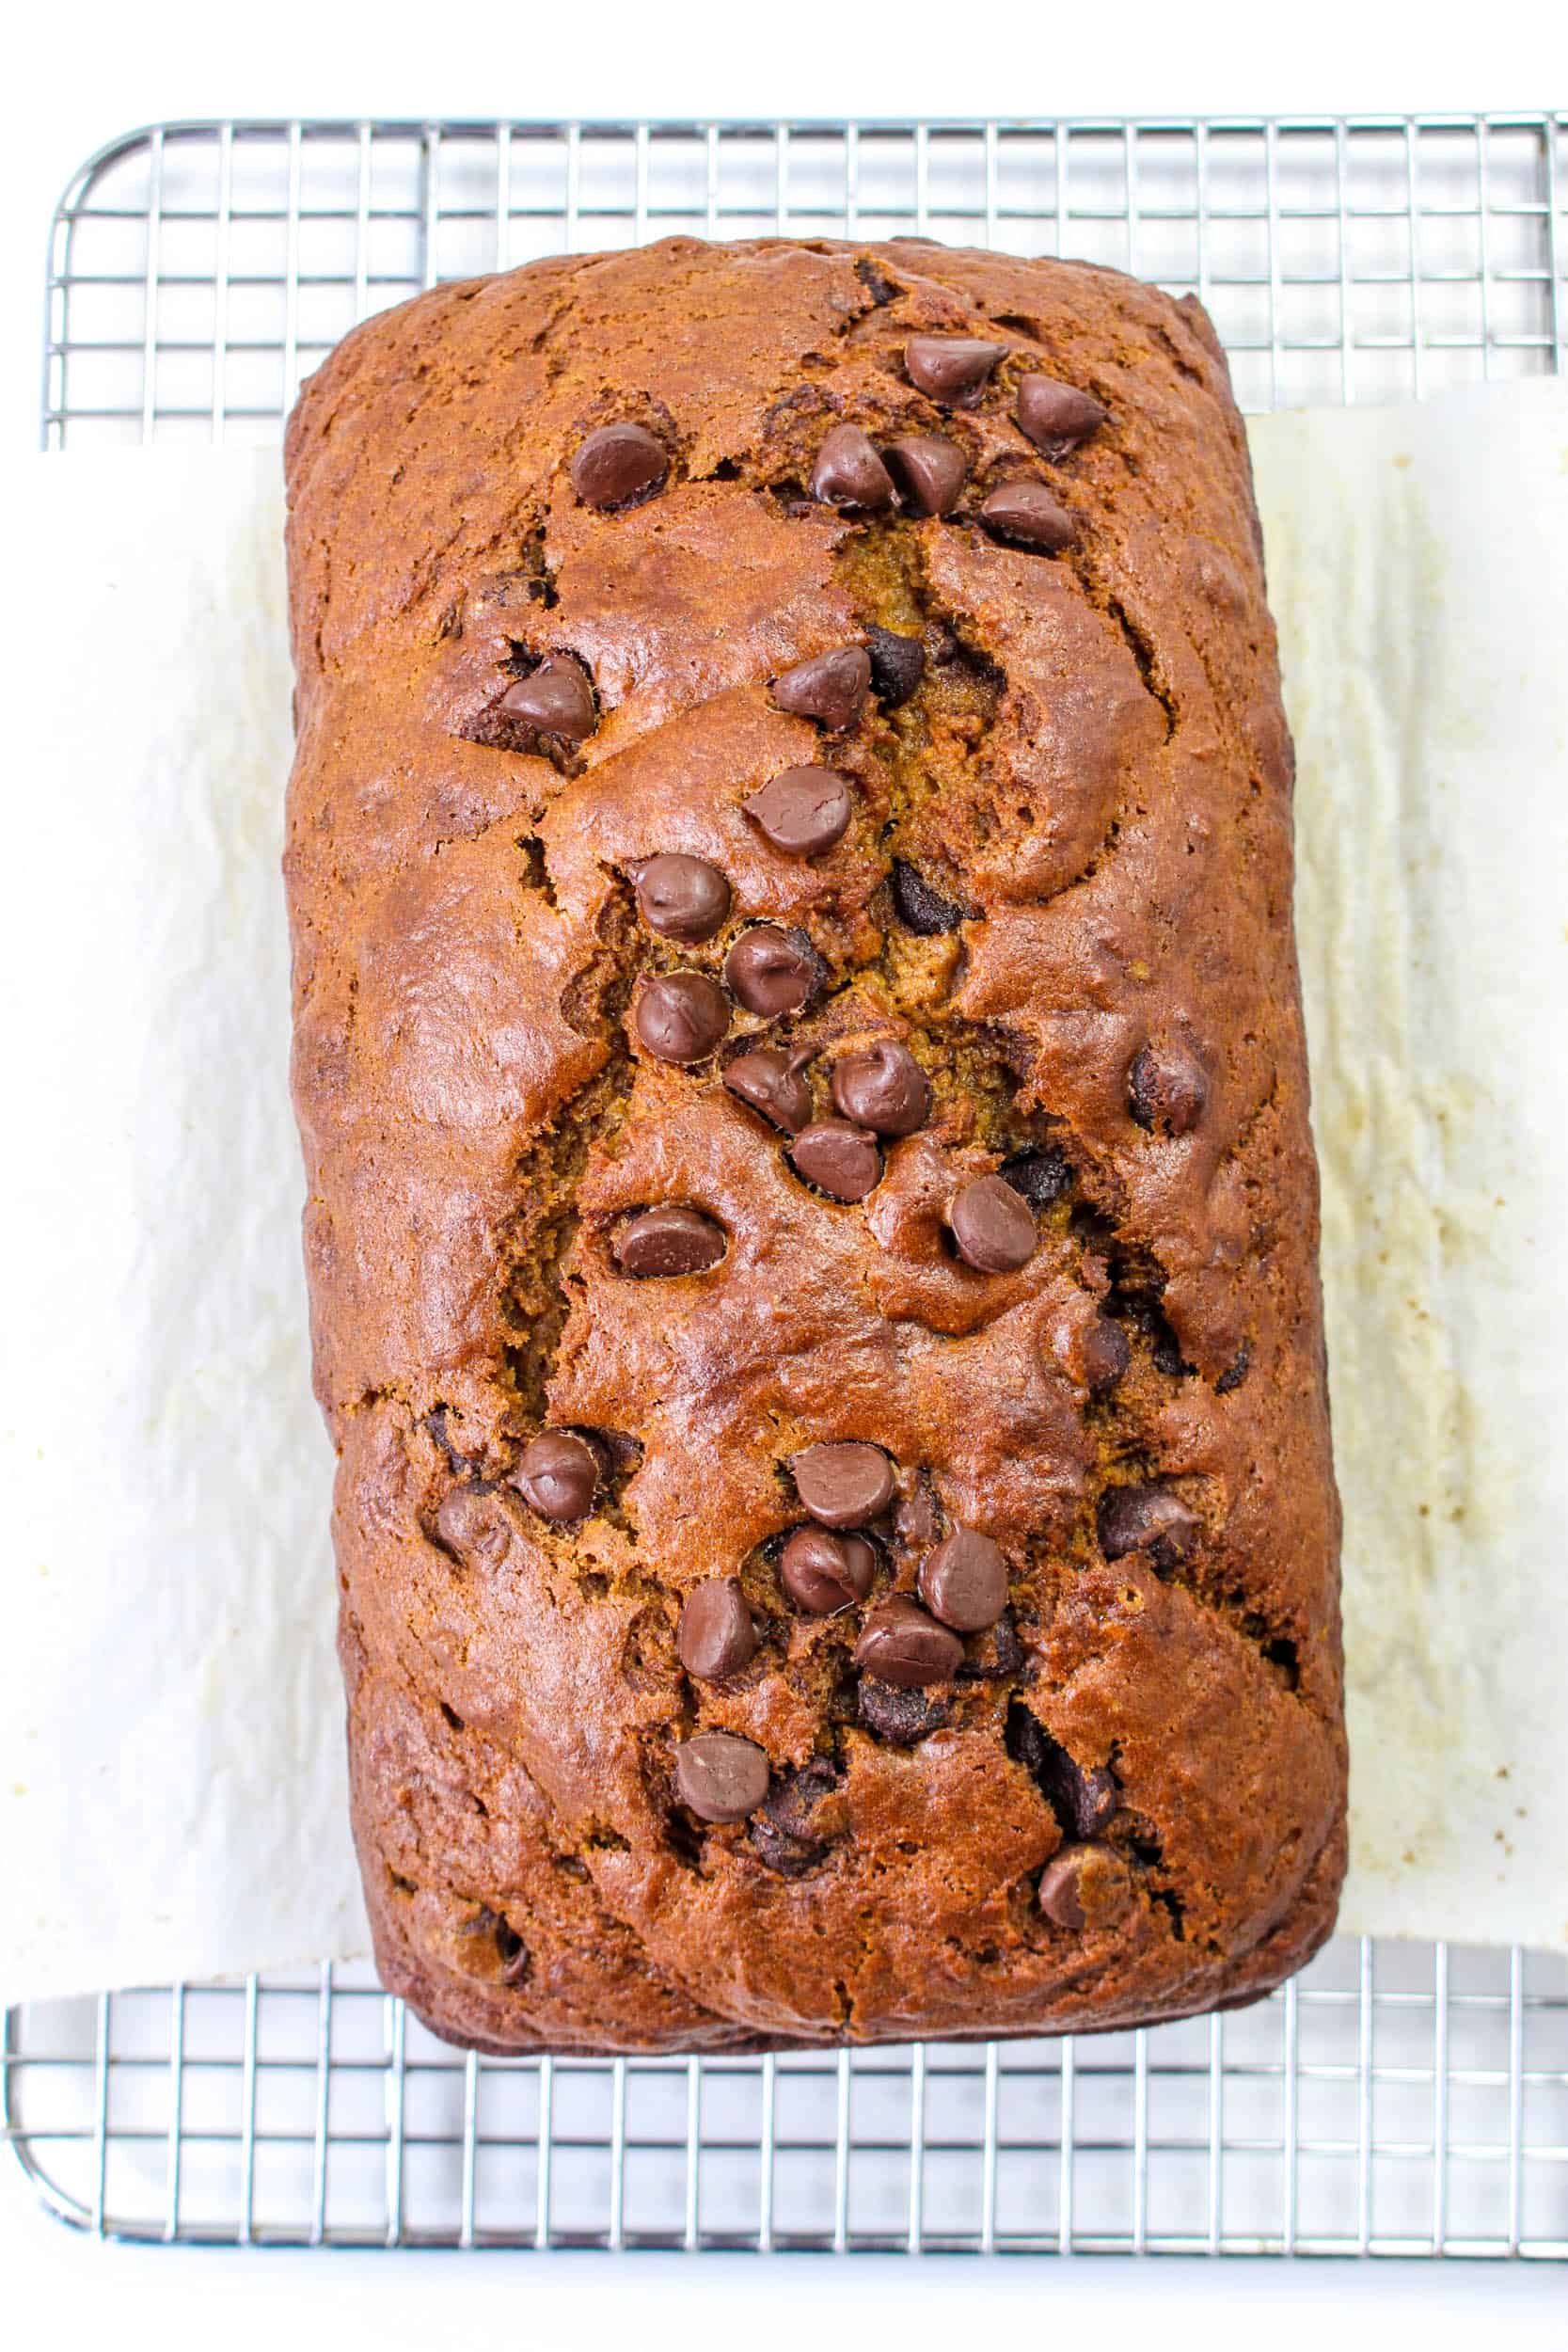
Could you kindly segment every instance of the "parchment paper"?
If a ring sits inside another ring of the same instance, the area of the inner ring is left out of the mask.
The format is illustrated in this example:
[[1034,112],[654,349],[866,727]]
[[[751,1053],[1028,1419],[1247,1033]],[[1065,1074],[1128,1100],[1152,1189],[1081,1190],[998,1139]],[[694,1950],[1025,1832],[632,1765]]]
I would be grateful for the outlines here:
[[[289,708],[276,453],[169,450],[32,460],[6,475],[41,617],[10,706],[23,714],[8,923],[0,928],[12,1118],[0,1180],[8,1274],[0,1358],[0,1454],[8,1501],[0,1679],[0,1996],[8,1999],[356,1955],[368,1942],[347,1832],[327,1518],[330,1458],[309,1394],[296,1223],[302,1186],[286,1092],[287,962],[277,873]],[[1353,1759],[1352,1929],[1568,1946],[1568,1871],[1550,1801],[1568,1788],[1568,1636],[1563,1582],[1568,1045],[1568,388],[1528,384],[1407,408],[1278,418],[1255,426],[1255,453],[1299,753],[1300,926],[1325,1189],[1325,1261],[1337,1449],[1344,1499]]]

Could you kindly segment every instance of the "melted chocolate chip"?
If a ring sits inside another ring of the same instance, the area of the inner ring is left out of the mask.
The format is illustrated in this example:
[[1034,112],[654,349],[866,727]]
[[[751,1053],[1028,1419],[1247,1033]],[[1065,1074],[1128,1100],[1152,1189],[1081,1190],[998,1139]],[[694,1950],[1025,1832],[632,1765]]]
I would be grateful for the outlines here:
[[444,1494],[435,1515],[436,1533],[440,1542],[456,1559],[476,1558],[488,1566],[497,1565],[509,1549],[509,1532],[504,1518],[485,1486],[477,1482],[459,1485]]
[[833,848],[847,830],[853,809],[848,779],[838,771],[826,767],[803,766],[783,770],[741,804],[768,843],[784,854],[803,858],[815,857]]
[[768,1020],[801,1009],[816,992],[824,975],[823,965],[802,935],[768,924],[749,928],[735,941],[724,961],[724,978],[733,995],[745,1009]]
[[1037,1899],[1042,1915],[1069,1932],[1080,1932],[1086,1924],[1096,1929],[1111,1928],[1126,1916],[1135,1899],[1127,1862],[1115,1850],[1101,1844],[1076,1843],[1061,1847],[1041,1874]]
[[923,1560],[917,1580],[920,1597],[935,1617],[960,1633],[977,1632],[995,1624],[1006,1603],[1007,1571],[1005,1556],[993,1540],[975,1530],[959,1527]]
[[1131,1348],[1120,1324],[1102,1315],[1097,1316],[1082,1329],[1079,1350],[1084,1384],[1095,1394],[1103,1394],[1117,1385],[1130,1367]]
[[878,1605],[868,1615],[853,1654],[855,1664],[880,1680],[904,1688],[917,1688],[952,1678],[963,1658],[962,1645],[957,1634],[942,1626],[907,1597],[895,1594]]
[[929,1486],[922,1480],[911,1494],[900,1499],[895,1509],[895,1529],[899,1541],[910,1548],[923,1549],[934,1542],[938,1530],[938,1513]]
[[910,436],[894,440],[884,451],[885,461],[907,507],[924,518],[949,515],[958,501],[968,476],[968,464],[962,453],[951,442],[938,437]]
[[839,1780],[838,1771],[830,1757],[816,1757],[776,1787],[753,1820],[750,1835],[753,1848],[766,1866],[784,1876],[800,1876],[816,1866],[825,1854],[843,1807],[834,1804]]
[[948,1219],[959,1255],[972,1266],[987,1274],[1012,1272],[1026,1264],[1037,1248],[1037,1236],[1033,1216],[1025,1200],[999,1175],[978,1178],[962,1188],[952,1202]]
[[566,1431],[547,1430],[538,1435],[525,1447],[513,1475],[513,1482],[530,1506],[547,1520],[564,1523],[581,1519],[591,1510],[598,1478],[598,1461],[586,1440]]
[[638,502],[661,487],[668,470],[668,453],[653,433],[635,423],[622,422],[604,426],[587,436],[573,457],[569,472],[575,492],[584,503],[606,511]]
[[1060,1848],[1042,1871],[1037,1891],[1038,1907],[1043,1915],[1054,1924],[1071,1932],[1081,1932],[1086,1921],[1080,1892],[1080,1880],[1085,1851],[1077,1845]]
[[864,1598],[871,1590],[877,1565],[874,1547],[863,1536],[849,1532],[837,1535],[822,1526],[798,1528],[787,1539],[779,1556],[780,1581],[790,1599],[809,1615],[832,1615]]
[[1005,1162],[998,1172],[1004,1181],[1037,1211],[1051,1206],[1069,1189],[1073,1180],[1073,1168],[1063,1152],[1051,1147],[1017,1155]]
[[925,648],[921,638],[902,635],[870,624],[867,628],[867,648],[870,660],[872,691],[886,708],[895,708],[907,701],[921,682],[926,667]]
[[894,859],[891,875],[891,893],[895,912],[906,928],[920,936],[932,936],[958,930],[965,918],[963,909],[942,897],[912,866],[902,860]]
[[1214,1380],[1215,1394],[1228,1394],[1240,1388],[1246,1375],[1251,1359],[1250,1343],[1243,1341],[1230,1363]]
[[1119,1807],[1120,1790],[1114,1775],[1106,1767],[1082,1768],[1028,1708],[1016,1699],[1008,1708],[1006,1735],[1006,1751],[1032,1773],[1065,1836],[1087,1839],[1101,1830]]
[[676,972],[646,978],[635,1003],[634,1025],[641,1042],[656,1058],[681,1065],[696,1063],[709,1057],[725,1036],[729,1024],[729,1005],[718,982],[698,972]]
[[616,1234],[611,1252],[622,1272],[637,1278],[670,1278],[704,1271],[718,1263],[726,1252],[725,1232],[715,1220],[690,1208],[670,1205],[652,1208],[631,1218]]
[[1105,1491],[1099,1505],[1098,1525],[1101,1547],[1107,1560],[1114,1560],[1134,1551],[1146,1551],[1156,1567],[1169,1571],[1190,1556],[1201,1533],[1201,1520],[1170,1488],[1152,1484],[1117,1486]]
[[1196,1055],[1180,1043],[1168,1042],[1159,1045],[1148,1044],[1134,1057],[1128,1073],[1128,1099],[1132,1117],[1143,1128],[1175,1137],[1188,1134],[1201,1120],[1208,1102],[1209,1083],[1207,1073]]
[[652,856],[637,869],[635,887],[639,909],[643,920],[658,934],[690,944],[706,940],[720,930],[729,915],[731,890],[725,876],[709,862],[675,851]]
[[1101,403],[1085,392],[1040,373],[1029,373],[1020,379],[1014,414],[1017,423],[1027,438],[1050,460],[1058,461],[1102,424],[1109,414]]
[[700,1680],[721,1680],[736,1673],[753,1658],[759,1644],[756,1629],[737,1580],[715,1576],[695,1586],[684,1601],[676,1636],[677,1653],[688,1673]]
[[867,436],[857,426],[842,424],[830,430],[820,446],[808,485],[814,499],[840,507],[867,511],[879,510],[892,503],[895,494],[892,479]]
[[675,1751],[674,1783],[677,1799],[702,1820],[721,1823],[736,1821],[753,1812],[768,1793],[769,1768],[766,1754],[752,1742],[721,1731],[700,1733],[680,1744]]
[[857,1691],[857,1712],[862,1723],[876,1735],[900,1745],[911,1745],[942,1727],[951,1717],[950,1704],[923,1689],[895,1685],[867,1673],[861,1677]]
[[778,1048],[761,1048],[736,1058],[726,1066],[722,1080],[727,1089],[786,1134],[797,1135],[810,1123],[813,1107],[810,1086],[801,1073],[810,1057],[810,1049],[793,1052]]
[[932,1090],[927,1075],[909,1049],[896,1041],[882,1040],[843,1057],[832,1069],[831,1089],[835,1106],[855,1124],[889,1137],[908,1136],[924,1125],[931,1111]]
[[871,680],[871,659],[863,646],[846,645],[801,661],[774,679],[769,691],[776,707],[790,714],[816,720],[834,733],[853,727],[861,717]]
[[798,1136],[788,1154],[792,1165],[800,1176],[835,1200],[850,1204],[863,1199],[874,1189],[881,1175],[880,1154],[875,1136],[865,1131],[836,1120],[822,1120],[807,1126]]
[[986,498],[979,510],[982,523],[994,535],[1029,548],[1059,553],[1073,543],[1078,532],[1073,518],[1043,485],[1021,479],[1002,485]]
[[895,1493],[893,1468],[882,1449],[858,1440],[814,1444],[791,1458],[789,1465],[800,1502],[811,1517],[822,1525],[835,1530],[859,1529],[886,1510]]
[[576,746],[594,733],[597,721],[592,687],[583,667],[570,656],[548,656],[526,676],[515,681],[499,699],[499,710],[514,724]]
[[974,338],[927,336],[912,338],[905,347],[905,368],[910,380],[931,398],[952,406],[974,406],[998,361],[1006,356],[1006,345]]

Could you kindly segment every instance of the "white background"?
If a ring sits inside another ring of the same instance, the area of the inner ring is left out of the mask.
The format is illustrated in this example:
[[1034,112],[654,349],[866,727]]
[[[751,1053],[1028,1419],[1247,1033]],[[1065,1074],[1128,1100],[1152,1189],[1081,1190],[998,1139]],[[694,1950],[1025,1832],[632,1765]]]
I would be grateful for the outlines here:
[[[36,443],[44,246],[53,203],[76,164],[113,135],[154,119],[230,114],[426,116],[1138,114],[1472,109],[1568,105],[1568,15],[1559,4],[1387,6],[1385,0],[1213,1],[952,0],[730,0],[727,7],[587,0],[443,9],[425,0],[265,0],[247,9],[230,0],[31,1],[4,32],[0,61],[9,97],[0,159],[0,450]],[[982,2332],[991,2343],[1158,2340],[1163,2349],[1259,2339],[1270,2346],[1368,2341],[1396,2319],[1419,2330],[1423,2351],[1488,2336],[1510,2346],[1568,2343],[1568,2286],[1560,2273],[1340,2265],[903,2263],[653,2258],[168,2254],[87,2245],[41,2218],[0,2153],[0,2340],[23,2344],[268,2347],[358,2343],[429,2348],[504,2338],[520,2348],[708,2342],[755,2352],[820,2331],[909,2347]],[[0,646],[11,693],[26,691],[27,550],[10,546],[0,570]],[[12,848],[10,877],[24,881],[24,857]],[[33,784],[8,776],[14,805]]]

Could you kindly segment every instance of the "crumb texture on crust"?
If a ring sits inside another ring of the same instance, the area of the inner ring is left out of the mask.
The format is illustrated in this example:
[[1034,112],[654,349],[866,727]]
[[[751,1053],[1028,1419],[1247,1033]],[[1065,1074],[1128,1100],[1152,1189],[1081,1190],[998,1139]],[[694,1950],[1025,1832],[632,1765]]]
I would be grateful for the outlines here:
[[1343,1864],[1345,1751],[1313,1168],[1291,907],[1291,764],[1243,430],[1203,312],[1109,271],[931,246],[676,241],[438,289],[356,329],[304,389],[286,439],[297,728],[286,860],[317,1392],[340,1451],[336,1524],[356,1830],[382,1974],[439,2033],[481,2048],[693,2049],[1099,2028],[1255,1997],[1329,1933]]

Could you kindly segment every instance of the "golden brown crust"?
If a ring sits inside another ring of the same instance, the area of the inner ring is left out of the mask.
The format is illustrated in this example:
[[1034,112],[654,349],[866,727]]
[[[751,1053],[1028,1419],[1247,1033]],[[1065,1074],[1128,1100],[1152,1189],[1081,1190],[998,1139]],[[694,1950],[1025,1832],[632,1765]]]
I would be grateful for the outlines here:
[[[1344,1771],[1337,1577],[1306,1073],[1291,923],[1290,763],[1242,428],[1203,313],[1109,272],[931,246],[672,242],[441,289],[360,327],[305,388],[286,444],[298,729],[287,854],[317,1389],[341,1453],[336,1526],[356,1832],[381,1973],[439,2033],[481,2048],[706,2049],[1117,2026],[1257,1996],[1330,1932],[1342,1867]],[[802,1518],[785,1465],[806,1444],[870,1441],[896,1464],[900,1509],[878,1523],[877,1594],[913,1592],[920,1560],[946,1527],[980,1529],[1006,1554],[1009,1611],[934,1689],[868,1692],[851,1659],[865,1610],[807,1617],[780,1585],[779,1539]],[[880,1183],[851,1205],[802,1184],[781,1134],[721,1083],[740,1043],[808,1046],[816,1119],[845,1052],[894,1039],[921,1062],[934,1100],[919,1131],[882,1143]],[[719,975],[737,931],[757,919],[796,929],[820,961],[813,1002],[773,1022],[735,1008],[720,1058],[688,1067],[652,1057],[634,1021],[640,983],[675,969]],[[953,513],[844,515],[807,491],[827,432],[956,443],[970,470]],[[773,706],[771,678],[882,628],[923,641],[926,675],[905,702],[879,688],[839,734]],[[1058,1170],[1022,1268],[976,1272],[947,1237],[954,1189],[1029,1149]],[[775,850],[742,804],[781,770],[830,764],[849,779],[849,829],[810,860]],[[773,1774],[768,1815],[703,1822],[676,1796],[674,1750],[700,1729],[754,1741]],[[720,1683],[683,1671],[675,1642],[682,1599],[710,1577],[737,1577],[760,1637],[754,1657]],[[674,850],[727,877],[729,918],[698,943],[657,934],[637,912],[639,863]],[[673,1279],[629,1278],[612,1246],[630,1211],[688,1204],[724,1229],[722,1262]],[[579,500],[569,469],[589,432],[626,421],[654,433],[670,463],[656,493],[611,512]],[[548,656],[586,665],[598,708],[582,743],[508,734],[501,691]],[[591,1436],[601,1473],[592,1516],[552,1523],[512,1483],[524,1445],[555,1425]],[[1095,396],[1108,421],[1066,453],[1041,453],[1013,421],[1019,376],[1037,371]],[[1006,348],[972,406],[943,405],[908,378],[911,336],[982,336]],[[1036,1899],[1085,1775],[1105,1792],[1079,1926],[1061,1926]],[[1048,485],[1077,528],[1063,552],[1009,543],[977,519],[987,494],[1016,479]],[[1106,1517],[1104,1496],[1153,1485],[1180,1539]],[[1125,1373],[1092,1369],[1109,1319]]]

